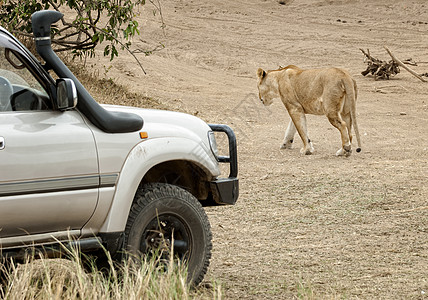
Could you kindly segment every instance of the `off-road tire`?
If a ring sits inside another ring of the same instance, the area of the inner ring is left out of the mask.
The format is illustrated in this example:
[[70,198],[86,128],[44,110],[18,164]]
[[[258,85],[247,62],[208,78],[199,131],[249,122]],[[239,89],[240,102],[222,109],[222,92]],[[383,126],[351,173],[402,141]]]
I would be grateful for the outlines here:
[[[180,242],[182,246],[179,250],[174,246],[174,254],[180,255],[182,259],[186,260],[188,271],[188,282],[196,286],[201,282],[207,270],[211,256],[212,246],[212,237],[210,225],[208,218],[202,206],[199,202],[192,194],[177,186],[162,183],[146,184],[137,192],[130,212],[125,231],[125,250],[129,253],[138,255],[148,253],[155,247],[154,240],[158,238],[152,233],[163,231],[162,238],[170,240],[171,226],[174,233],[174,245]],[[166,226],[160,229],[159,226]],[[182,245],[187,244],[187,248]]]

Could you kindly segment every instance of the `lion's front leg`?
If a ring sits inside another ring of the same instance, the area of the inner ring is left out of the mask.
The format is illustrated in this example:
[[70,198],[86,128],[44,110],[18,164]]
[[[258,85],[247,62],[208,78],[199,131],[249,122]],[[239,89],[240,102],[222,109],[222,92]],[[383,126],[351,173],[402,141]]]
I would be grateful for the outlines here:
[[292,144],[294,140],[294,137],[296,132],[296,128],[291,118],[290,121],[286,130],[283,142],[280,147],[280,149],[290,149],[292,148]]
[[290,117],[291,117],[295,127],[301,138],[303,143],[303,148],[300,150],[301,154],[309,155],[313,154],[314,150],[312,143],[308,137],[307,132],[306,116],[305,115],[303,111],[299,111],[291,112],[289,110]]

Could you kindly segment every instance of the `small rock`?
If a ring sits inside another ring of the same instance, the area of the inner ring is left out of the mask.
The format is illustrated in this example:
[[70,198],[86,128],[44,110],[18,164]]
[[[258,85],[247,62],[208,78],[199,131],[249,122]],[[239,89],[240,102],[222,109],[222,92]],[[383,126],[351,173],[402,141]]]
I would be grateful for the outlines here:
[[400,112],[400,115],[405,116],[403,115],[407,115],[407,113],[405,112]]
[[269,175],[267,174],[265,175],[261,177],[260,176],[260,180],[264,180],[267,179]]

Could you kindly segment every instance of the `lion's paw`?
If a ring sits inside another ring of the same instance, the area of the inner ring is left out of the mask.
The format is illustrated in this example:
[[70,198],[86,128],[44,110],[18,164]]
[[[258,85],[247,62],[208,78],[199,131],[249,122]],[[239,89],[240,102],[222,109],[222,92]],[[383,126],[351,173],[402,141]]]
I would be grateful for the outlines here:
[[288,141],[285,143],[281,144],[280,149],[291,149],[292,147],[292,141]]
[[343,149],[345,148],[341,148],[336,152],[336,156],[343,156],[347,157],[351,155],[352,153],[352,152],[351,148]]
[[301,154],[308,155],[312,155],[314,153],[314,149],[313,147],[309,147],[307,148],[302,148],[300,151]]

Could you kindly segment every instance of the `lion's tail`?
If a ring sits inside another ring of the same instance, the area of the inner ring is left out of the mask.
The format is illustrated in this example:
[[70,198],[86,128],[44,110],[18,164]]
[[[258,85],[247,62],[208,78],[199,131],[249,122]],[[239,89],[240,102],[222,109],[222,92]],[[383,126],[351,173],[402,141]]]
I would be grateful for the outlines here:
[[351,78],[350,80],[344,80],[343,84],[345,88],[347,100],[350,101],[350,109],[352,125],[354,127],[354,131],[357,139],[358,149],[357,147],[356,152],[361,152],[361,143],[359,131],[356,118],[356,109],[357,91],[357,87],[356,82],[355,80]]

